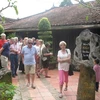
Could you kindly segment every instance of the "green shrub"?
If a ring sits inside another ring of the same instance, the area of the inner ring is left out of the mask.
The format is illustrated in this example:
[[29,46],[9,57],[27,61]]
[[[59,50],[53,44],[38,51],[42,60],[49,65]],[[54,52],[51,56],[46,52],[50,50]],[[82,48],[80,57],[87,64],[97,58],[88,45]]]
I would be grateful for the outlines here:
[[3,82],[4,83],[0,83],[0,100],[12,100],[15,93],[16,86],[15,88],[15,86],[11,84],[7,84]]
[[51,56],[50,59],[50,63],[57,63],[57,58],[55,56]]
[[9,39],[17,36],[14,34],[16,33],[12,33],[7,35],[7,39]]
[[1,24],[0,27],[0,34],[4,32],[4,28]]
[[45,43],[48,42],[51,44],[52,44],[52,37],[53,39],[52,35],[52,31],[48,31],[51,30],[51,25],[48,19],[49,18],[44,17],[42,18],[41,18],[38,24],[38,28],[39,30],[38,34],[38,38],[44,40]]

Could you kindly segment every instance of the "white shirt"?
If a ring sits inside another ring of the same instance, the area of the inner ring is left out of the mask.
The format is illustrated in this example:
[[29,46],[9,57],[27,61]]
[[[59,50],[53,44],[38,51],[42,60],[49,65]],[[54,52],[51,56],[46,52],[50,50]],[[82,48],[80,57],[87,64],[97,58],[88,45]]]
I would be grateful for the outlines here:
[[39,56],[40,54],[40,46],[34,45],[35,49],[36,47],[37,53]]
[[[69,63],[65,62],[61,63],[59,61],[58,66],[58,70],[70,71],[69,70]],[[65,53],[62,53],[62,50],[60,50],[58,51],[58,55],[57,56],[61,59],[67,58],[70,54],[71,56],[71,53],[69,49],[68,50],[67,48]]]

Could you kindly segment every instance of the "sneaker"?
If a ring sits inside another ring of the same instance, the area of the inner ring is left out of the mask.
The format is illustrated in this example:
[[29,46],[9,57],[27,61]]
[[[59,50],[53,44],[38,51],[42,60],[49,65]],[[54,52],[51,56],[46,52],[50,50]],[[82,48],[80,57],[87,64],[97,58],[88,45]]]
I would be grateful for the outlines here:
[[63,96],[61,92],[59,95],[59,98],[62,98]]
[[15,75],[12,75],[13,78],[15,78]]
[[49,76],[45,76],[45,78],[52,78]]
[[32,84],[31,88],[35,89],[37,88],[33,85]]

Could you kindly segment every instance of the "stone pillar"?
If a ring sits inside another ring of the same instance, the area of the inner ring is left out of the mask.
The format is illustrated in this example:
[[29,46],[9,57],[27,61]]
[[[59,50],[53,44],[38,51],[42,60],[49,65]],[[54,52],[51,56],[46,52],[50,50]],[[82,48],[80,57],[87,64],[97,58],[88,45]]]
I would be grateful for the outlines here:
[[93,70],[90,66],[88,67],[87,67],[83,64],[81,65],[80,66],[80,74],[78,86],[77,95],[77,100],[95,100],[95,74]]

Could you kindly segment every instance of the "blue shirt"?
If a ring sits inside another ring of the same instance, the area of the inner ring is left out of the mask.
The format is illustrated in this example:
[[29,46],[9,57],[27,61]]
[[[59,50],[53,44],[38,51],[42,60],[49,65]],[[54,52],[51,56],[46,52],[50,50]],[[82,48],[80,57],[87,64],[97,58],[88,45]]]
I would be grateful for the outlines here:
[[30,49],[28,46],[24,46],[22,49],[21,53],[24,55],[24,65],[32,65],[36,64],[35,57],[35,56],[37,53],[37,51],[35,47],[33,45]]
[[10,48],[10,43],[6,42],[3,46],[3,50],[1,54],[1,55],[5,56],[9,58],[9,53],[10,51],[9,46]]

